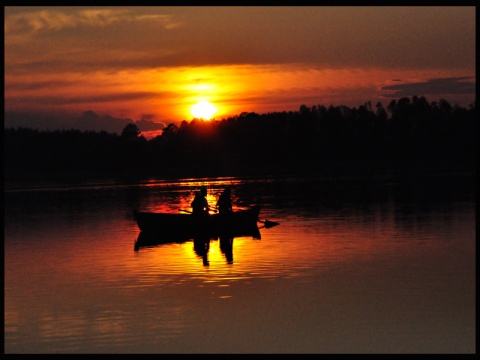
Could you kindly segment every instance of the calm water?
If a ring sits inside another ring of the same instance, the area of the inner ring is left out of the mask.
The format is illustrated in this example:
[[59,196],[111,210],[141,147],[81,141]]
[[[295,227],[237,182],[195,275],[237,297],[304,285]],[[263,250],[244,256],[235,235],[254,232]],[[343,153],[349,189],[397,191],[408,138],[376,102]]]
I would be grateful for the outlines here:
[[[5,190],[5,276],[4,335],[5,353],[472,353],[476,352],[475,253],[475,176],[446,176],[423,179],[369,179],[355,178],[331,179],[209,179],[172,182],[156,181],[134,184],[116,183],[23,190]],[[280,225],[270,228],[260,228],[261,238],[235,237],[231,257],[221,251],[219,241],[211,240],[207,266],[194,251],[192,242],[166,244],[133,250],[139,232],[132,215],[132,209],[172,212],[188,209],[194,191],[201,185],[208,185],[208,201],[213,204],[226,183],[231,186],[234,203],[240,208],[253,203],[261,204],[260,220],[278,221]]]

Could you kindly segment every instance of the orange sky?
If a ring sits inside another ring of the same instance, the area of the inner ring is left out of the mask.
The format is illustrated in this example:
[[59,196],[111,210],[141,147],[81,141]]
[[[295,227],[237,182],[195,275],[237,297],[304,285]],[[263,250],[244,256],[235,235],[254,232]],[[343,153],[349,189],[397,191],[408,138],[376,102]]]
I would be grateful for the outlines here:
[[259,113],[298,110],[301,105],[337,105],[358,106],[368,101],[387,103],[394,97],[419,95],[436,102],[441,98],[466,107],[475,100],[475,7],[167,7],[7,7],[5,11],[5,111],[56,113],[78,115],[88,110],[118,118],[146,119],[163,124],[176,123],[193,118],[190,108],[200,100],[208,100],[217,107],[216,119],[239,114],[244,111]]

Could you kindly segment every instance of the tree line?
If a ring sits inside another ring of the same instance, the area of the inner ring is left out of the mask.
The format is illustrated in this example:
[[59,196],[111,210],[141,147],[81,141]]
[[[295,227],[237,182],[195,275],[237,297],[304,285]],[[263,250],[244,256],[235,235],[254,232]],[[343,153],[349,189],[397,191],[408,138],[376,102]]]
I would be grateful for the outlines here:
[[27,128],[5,129],[5,177],[6,181],[52,179],[72,181],[106,177],[144,178],[149,177],[169,178],[219,176],[307,175],[348,171],[364,171],[375,172],[459,167],[475,169],[475,140],[476,102],[467,107],[453,106],[444,100],[430,103],[423,97],[392,99],[385,109],[380,102],[374,106],[369,102],[358,107],[316,105],[311,107],[302,104],[298,111],[263,113],[246,112],[225,119],[208,121],[197,119],[167,126],[160,135],[147,141],[135,123],[127,124],[121,134],[75,130],[41,131]]

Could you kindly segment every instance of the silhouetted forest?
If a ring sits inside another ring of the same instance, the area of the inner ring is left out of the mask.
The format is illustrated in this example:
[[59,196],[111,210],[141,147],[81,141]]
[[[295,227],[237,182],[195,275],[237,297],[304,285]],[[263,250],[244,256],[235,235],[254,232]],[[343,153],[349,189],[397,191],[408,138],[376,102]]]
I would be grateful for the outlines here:
[[420,170],[436,168],[475,168],[476,103],[466,108],[451,105],[445,100],[429,103],[423,96],[391,100],[385,109],[380,102],[373,107],[370,102],[355,108],[343,106],[300,106],[299,111],[277,112],[262,114],[244,112],[237,116],[213,121],[194,120],[184,121],[178,126],[171,124],[160,135],[147,141],[135,123],[127,124],[120,135],[103,132],[82,132],[78,130],[44,131],[23,128],[5,129],[5,181],[54,179],[62,182],[106,177],[133,178],[157,177],[163,178],[217,176],[306,175],[355,171],[380,173],[386,171]]

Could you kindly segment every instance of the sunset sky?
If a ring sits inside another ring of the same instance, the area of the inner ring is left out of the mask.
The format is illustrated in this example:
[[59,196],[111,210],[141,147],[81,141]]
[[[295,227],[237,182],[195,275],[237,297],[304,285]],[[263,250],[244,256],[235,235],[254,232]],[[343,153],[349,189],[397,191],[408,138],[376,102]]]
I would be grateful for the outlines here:
[[245,112],[297,111],[301,105],[342,105],[357,107],[368,101],[388,105],[391,99],[415,95],[424,96],[431,102],[441,99],[466,107],[475,101],[475,6],[421,7],[343,7],[293,7],[185,7],[92,7],[88,6],[44,7],[6,6],[4,10],[5,42],[5,126],[60,127],[64,124],[72,124],[86,112],[110,119],[148,120],[159,124],[159,129],[166,125],[192,119],[191,107],[201,101],[207,101],[217,109],[214,118],[218,120]]

